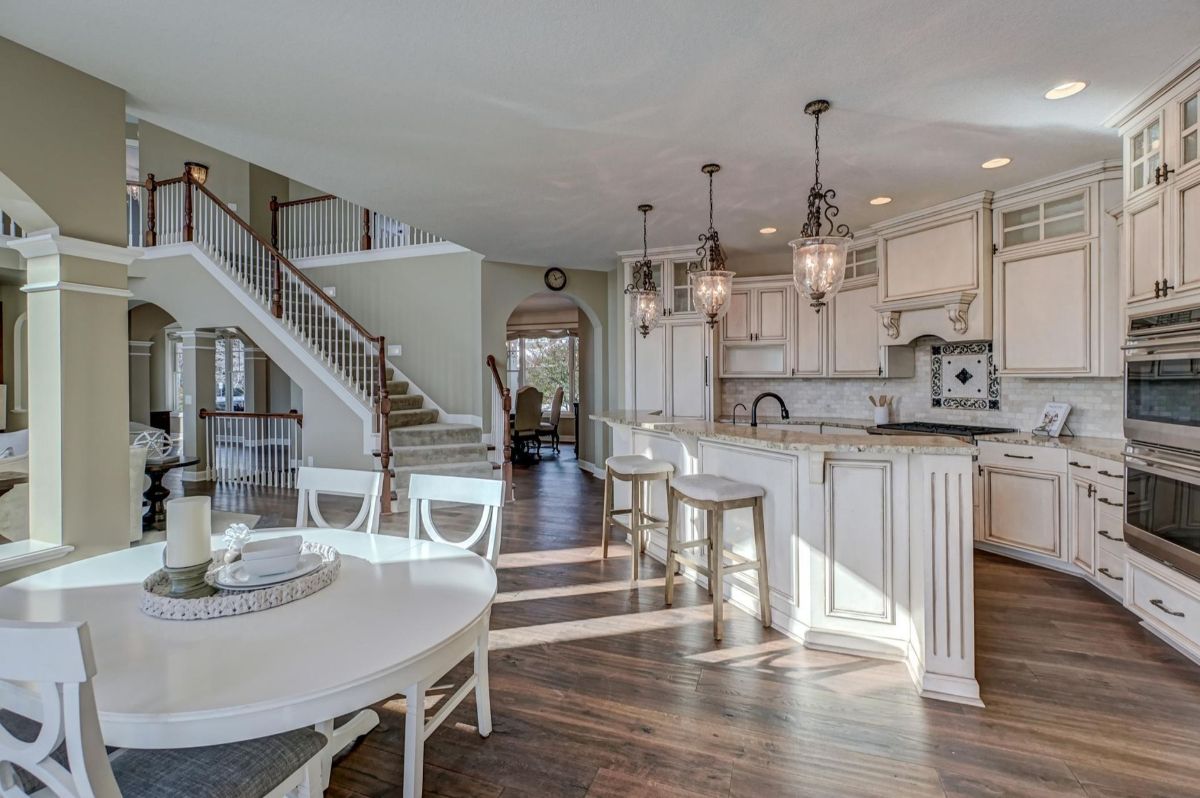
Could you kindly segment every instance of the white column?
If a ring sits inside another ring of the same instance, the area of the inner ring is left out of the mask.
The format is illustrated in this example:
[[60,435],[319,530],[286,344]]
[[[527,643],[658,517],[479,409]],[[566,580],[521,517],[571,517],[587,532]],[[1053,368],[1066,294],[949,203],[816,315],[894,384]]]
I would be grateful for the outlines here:
[[183,450],[186,457],[198,457],[200,462],[184,471],[182,478],[186,481],[204,481],[208,475],[208,456],[205,437],[205,424],[198,416],[200,409],[216,410],[215,349],[217,334],[211,331],[192,330],[180,332],[183,355],[182,384],[183,401],[182,414]]
[[30,516],[31,539],[68,545],[90,552],[127,546],[130,538],[129,448],[128,307],[127,272],[136,253],[125,248],[46,233],[9,243],[27,259],[27,283],[22,289],[27,295]]
[[913,638],[910,643],[908,664],[922,696],[982,706],[974,669],[973,514],[972,460],[965,456],[922,455],[911,458],[910,483],[910,555]]
[[152,341],[139,341],[129,340],[129,420],[149,425],[151,404],[150,400],[151,372],[150,366]]

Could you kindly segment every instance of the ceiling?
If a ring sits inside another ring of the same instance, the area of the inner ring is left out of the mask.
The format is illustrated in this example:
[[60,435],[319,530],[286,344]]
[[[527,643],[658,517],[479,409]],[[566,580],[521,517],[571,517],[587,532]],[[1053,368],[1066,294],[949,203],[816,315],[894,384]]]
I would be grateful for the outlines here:
[[[758,0],[609,0],[602,2],[441,0],[437,2],[274,0],[247,3],[57,0],[51,14],[43,4],[4,1],[0,34],[127,89],[131,113],[302,181],[382,210],[498,260],[595,268],[613,267],[615,252],[640,246],[639,202],[652,202],[650,246],[690,243],[708,225],[703,162],[718,161],[716,223],[731,252],[787,252],[786,241],[798,233],[812,170],[812,129],[802,105],[818,96],[834,103],[822,126],[824,184],[837,190],[843,220],[857,227],[982,189],[1000,189],[1119,153],[1117,138],[1101,122],[1200,41],[1195,0],[1005,0]],[[1081,95],[1052,103],[1041,96],[1050,87],[1073,78],[1091,83]],[[1013,158],[1010,167],[986,172],[978,164],[999,155]],[[884,193],[896,201],[874,208],[866,200]],[[756,231],[768,224],[780,230],[768,239]]]

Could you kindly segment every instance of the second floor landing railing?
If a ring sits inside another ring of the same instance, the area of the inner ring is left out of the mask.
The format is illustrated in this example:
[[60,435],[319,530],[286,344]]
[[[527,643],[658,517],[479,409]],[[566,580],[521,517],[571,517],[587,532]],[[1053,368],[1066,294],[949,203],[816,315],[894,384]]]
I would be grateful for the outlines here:
[[334,195],[327,195],[281,202],[275,197],[271,197],[271,244],[290,258],[306,258],[435,243],[443,241],[440,237]]

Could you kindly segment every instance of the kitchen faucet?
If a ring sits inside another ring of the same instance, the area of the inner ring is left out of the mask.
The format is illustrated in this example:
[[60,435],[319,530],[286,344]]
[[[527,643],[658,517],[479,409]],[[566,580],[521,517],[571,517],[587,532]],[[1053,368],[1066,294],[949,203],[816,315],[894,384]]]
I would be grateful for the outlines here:
[[760,401],[765,398],[772,398],[776,400],[780,406],[781,415],[781,419],[786,421],[791,417],[783,399],[778,394],[771,392],[765,392],[759,394],[752,402],[750,413],[750,427],[757,427],[757,409]]
[[738,402],[733,408],[733,413],[732,424],[736,426],[737,420],[737,410],[740,406],[743,410],[748,410],[745,404]]

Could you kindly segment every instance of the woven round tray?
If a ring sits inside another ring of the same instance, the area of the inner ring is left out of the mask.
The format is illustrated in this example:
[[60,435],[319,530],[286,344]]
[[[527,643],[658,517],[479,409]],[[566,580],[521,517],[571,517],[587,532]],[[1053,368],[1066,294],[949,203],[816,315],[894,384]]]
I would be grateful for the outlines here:
[[[255,590],[232,591],[220,590],[212,596],[188,599],[168,596],[169,580],[166,573],[160,569],[151,574],[144,583],[140,609],[150,616],[171,620],[197,620],[218,618],[265,610],[292,602],[317,592],[332,583],[340,573],[341,560],[338,551],[329,545],[306,542],[301,547],[301,553],[318,553],[325,561],[315,571],[293,580]],[[205,579],[211,582],[211,577],[223,564],[224,549],[214,552],[214,561]]]

